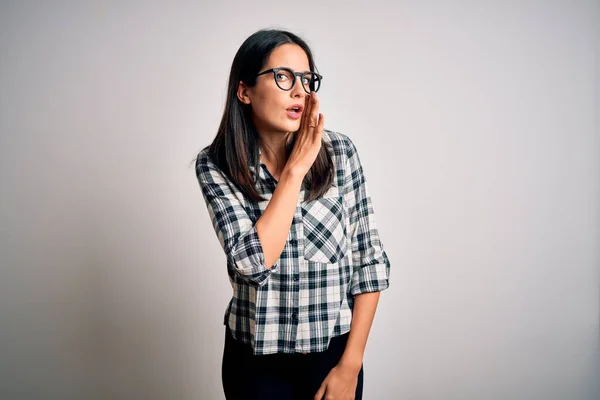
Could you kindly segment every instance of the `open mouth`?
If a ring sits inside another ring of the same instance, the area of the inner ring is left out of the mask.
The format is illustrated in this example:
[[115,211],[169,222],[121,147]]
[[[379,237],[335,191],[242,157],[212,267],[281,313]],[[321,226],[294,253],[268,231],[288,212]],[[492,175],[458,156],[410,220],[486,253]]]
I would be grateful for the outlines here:
[[302,107],[300,106],[294,106],[287,109],[287,114],[292,118],[296,119],[300,117],[302,112]]

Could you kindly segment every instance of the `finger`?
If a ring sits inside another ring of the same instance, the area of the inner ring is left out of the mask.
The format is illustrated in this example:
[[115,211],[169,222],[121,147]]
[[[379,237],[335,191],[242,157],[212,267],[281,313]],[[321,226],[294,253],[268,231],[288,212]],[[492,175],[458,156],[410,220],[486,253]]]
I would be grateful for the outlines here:
[[317,128],[316,127],[318,121],[317,119],[318,117],[319,101],[317,96],[316,93],[312,93],[311,96],[311,100],[310,121],[309,126]]
[[[305,103],[303,112],[301,118],[300,131],[304,131],[308,130],[309,121],[309,117],[312,110],[312,104],[311,97],[312,96],[308,95],[305,98]],[[307,129],[302,129],[305,128]]]
[[324,118],[323,114],[319,113],[319,121],[318,123],[312,132],[312,139],[316,142],[321,142],[323,130],[324,122]]
[[321,133],[324,129],[324,125],[325,119],[323,114],[321,113],[319,113],[319,121],[315,130],[316,132]]
[[323,384],[315,395],[313,400],[322,400],[325,392],[325,387]]

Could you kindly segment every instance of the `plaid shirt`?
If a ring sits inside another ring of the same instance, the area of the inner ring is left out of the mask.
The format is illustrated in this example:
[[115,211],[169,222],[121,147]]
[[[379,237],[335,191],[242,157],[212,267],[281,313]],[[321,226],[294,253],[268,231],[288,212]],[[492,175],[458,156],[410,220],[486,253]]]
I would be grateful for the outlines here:
[[208,157],[208,146],[199,153],[196,162],[196,173],[216,235],[225,253],[229,278],[234,293],[225,311],[224,324],[228,324],[235,338],[253,347],[255,354],[318,352],[326,350],[331,338],[350,331],[354,296],[367,292],[381,291],[387,288],[390,264],[377,230],[372,204],[356,147],[347,135],[324,129],[323,140],[331,145],[333,152],[332,156],[335,167],[334,184],[321,198],[303,204],[304,192],[302,187],[286,243],[279,258],[271,269],[267,266],[255,224],[266,208],[277,183],[262,161],[256,187],[267,200],[256,203],[245,197]]

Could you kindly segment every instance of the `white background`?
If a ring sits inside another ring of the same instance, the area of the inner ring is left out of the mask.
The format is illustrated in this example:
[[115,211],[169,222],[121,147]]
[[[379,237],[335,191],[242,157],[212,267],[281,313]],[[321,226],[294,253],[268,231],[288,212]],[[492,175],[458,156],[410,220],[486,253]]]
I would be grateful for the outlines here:
[[324,80],[320,95],[327,128],[349,135],[357,145],[365,170],[382,239],[391,261],[391,286],[382,296],[365,355],[365,399],[455,400],[484,399],[600,399],[600,259],[599,6],[598,1],[420,1],[347,2],[287,1],[217,2],[3,1],[0,5],[0,399],[223,399],[220,377],[223,332],[222,317],[231,293],[223,255],[211,225],[191,161],[214,137],[223,109],[226,83],[233,56],[245,38],[261,27],[281,27],[299,34],[311,45]]

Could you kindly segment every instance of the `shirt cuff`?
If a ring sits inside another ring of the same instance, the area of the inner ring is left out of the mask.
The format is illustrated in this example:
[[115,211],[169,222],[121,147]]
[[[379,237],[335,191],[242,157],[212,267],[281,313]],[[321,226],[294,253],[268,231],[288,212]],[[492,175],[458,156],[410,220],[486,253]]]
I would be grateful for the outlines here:
[[238,243],[231,253],[231,259],[235,267],[237,274],[244,280],[251,284],[258,286],[264,285],[271,274],[279,270],[279,261],[276,262],[272,268],[268,268],[265,263],[264,253],[262,247],[256,228],[254,226],[247,234],[240,238]]
[[386,263],[379,264],[365,265],[355,270],[352,277],[350,293],[354,296],[364,293],[383,291],[389,287],[389,271],[390,265]]

